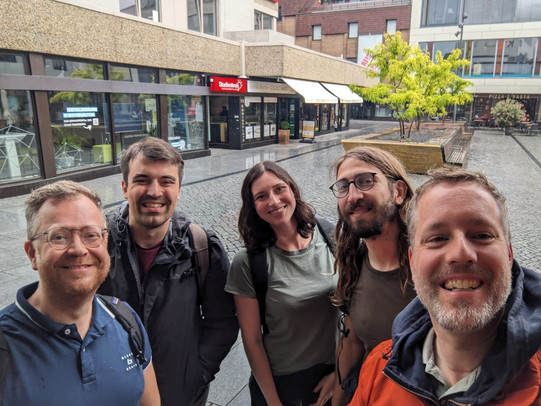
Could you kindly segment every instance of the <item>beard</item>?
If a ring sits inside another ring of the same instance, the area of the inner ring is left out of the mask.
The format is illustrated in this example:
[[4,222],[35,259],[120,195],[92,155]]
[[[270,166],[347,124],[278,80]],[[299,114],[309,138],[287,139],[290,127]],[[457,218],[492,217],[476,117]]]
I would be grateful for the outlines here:
[[[454,273],[453,269],[447,269],[440,274],[432,276],[430,280],[418,279],[414,280],[416,290],[420,300],[427,309],[435,322],[445,329],[459,333],[470,333],[478,331],[489,325],[504,307],[511,290],[511,272],[504,270],[499,270],[499,276],[493,280],[489,296],[482,304],[477,305],[467,300],[441,301],[438,294],[442,288],[435,282],[445,275],[450,275]],[[484,276],[484,280],[490,280],[492,274],[476,265],[471,265],[465,270],[461,268],[461,271]]]
[[[345,208],[346,214],[339,210],[339,218],[343,221],[345,233],[352,234],[356,239],[361,238],[365,239],[381,235],[386,224],[395,220],[398,214],[398,209],[391,195],[388,200],[381,206],[377,207],[371,206],[371,203],[363,199]],[[358,219],[353,219],[346,213],[358,207],[364,207],[371,207],[371,213],[373,217],[369,219],[362,218]]]

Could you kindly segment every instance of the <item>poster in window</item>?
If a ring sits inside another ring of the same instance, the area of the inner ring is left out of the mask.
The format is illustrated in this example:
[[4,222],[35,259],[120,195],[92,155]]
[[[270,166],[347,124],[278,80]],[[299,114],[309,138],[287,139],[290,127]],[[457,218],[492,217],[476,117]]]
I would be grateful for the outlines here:
[[253,127],[254,129],[254,138],[261,138],[261,129],[260,125],[257,125]]
[[269,124],[265,124],[264,127],[264,137],[269,137],[270,135],[270,126]]
[[245,138],[246,140],[253,139],[253,126],[246,126],[245,129]]

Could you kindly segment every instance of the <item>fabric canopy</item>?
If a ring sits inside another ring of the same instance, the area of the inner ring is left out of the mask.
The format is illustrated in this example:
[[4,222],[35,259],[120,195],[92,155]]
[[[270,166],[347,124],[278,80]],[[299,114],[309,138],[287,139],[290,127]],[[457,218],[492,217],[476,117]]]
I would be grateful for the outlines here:
[[336,104],[338,101],[336,97],[328,91],[320,84],[316,82],[287,78],[282,78],[284,82],[304,98],[305,103],[318,104]]
[[333,94],[339,98],[340,102],[345,104],[350,103],[362,103],[363,99],[355,93],[351,91],[349,87],[345,85],[335,84],[322,83],[323,86]]

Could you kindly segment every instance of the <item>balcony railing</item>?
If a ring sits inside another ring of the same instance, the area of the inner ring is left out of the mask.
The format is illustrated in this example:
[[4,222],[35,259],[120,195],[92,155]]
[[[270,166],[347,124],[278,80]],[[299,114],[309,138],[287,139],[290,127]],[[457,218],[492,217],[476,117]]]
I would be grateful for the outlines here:
[[351,10],[364,9],[379,8],[397,6],[411,5],[411,0],[374,0],[372,1],[363,1],[348,3],[335,3],[331,4],[327,3],[323,4],[313,11],[334,11]]

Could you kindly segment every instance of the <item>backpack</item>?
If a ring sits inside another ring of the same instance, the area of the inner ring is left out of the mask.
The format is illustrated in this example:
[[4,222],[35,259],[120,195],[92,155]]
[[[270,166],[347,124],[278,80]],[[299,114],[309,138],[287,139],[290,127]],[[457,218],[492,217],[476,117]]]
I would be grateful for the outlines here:
[[201,316],[203,316],[202,302],[202,290],[204,286],[205,279],[209,269],[209,263],[208,240],[207,234],[203,228],[194,223],[190,223],[188,236],[190,245],[195,255],[192,255],[192,264],[197,273],[197,277],[195,279],[197,290],[197,299],[200,309]]
[[[248,256],[251,274],[258,303],[261,327],[263,335],[269,334],[269,331],[265,316],[266,312],[266,295],[268,284],[268,268],[266,254],[266,249],[259,251],[249,251]],[[330,250],[334,254],[336,244],[333,233],[335,226],[331,223],[322,219],[316,219],[316,223],[320,233],[322,235]]]
[[[143,346],[143,333],[134,315],[126,304],[115,297],[98,294],[97,295],[128,334],[130,347],[134,356],[141,366],[148,360],[144,357]],[[1,329],[0,332],[0,406],[3,406],[3,394],[5,382],[10,363],[10,355],[8,343]]]

